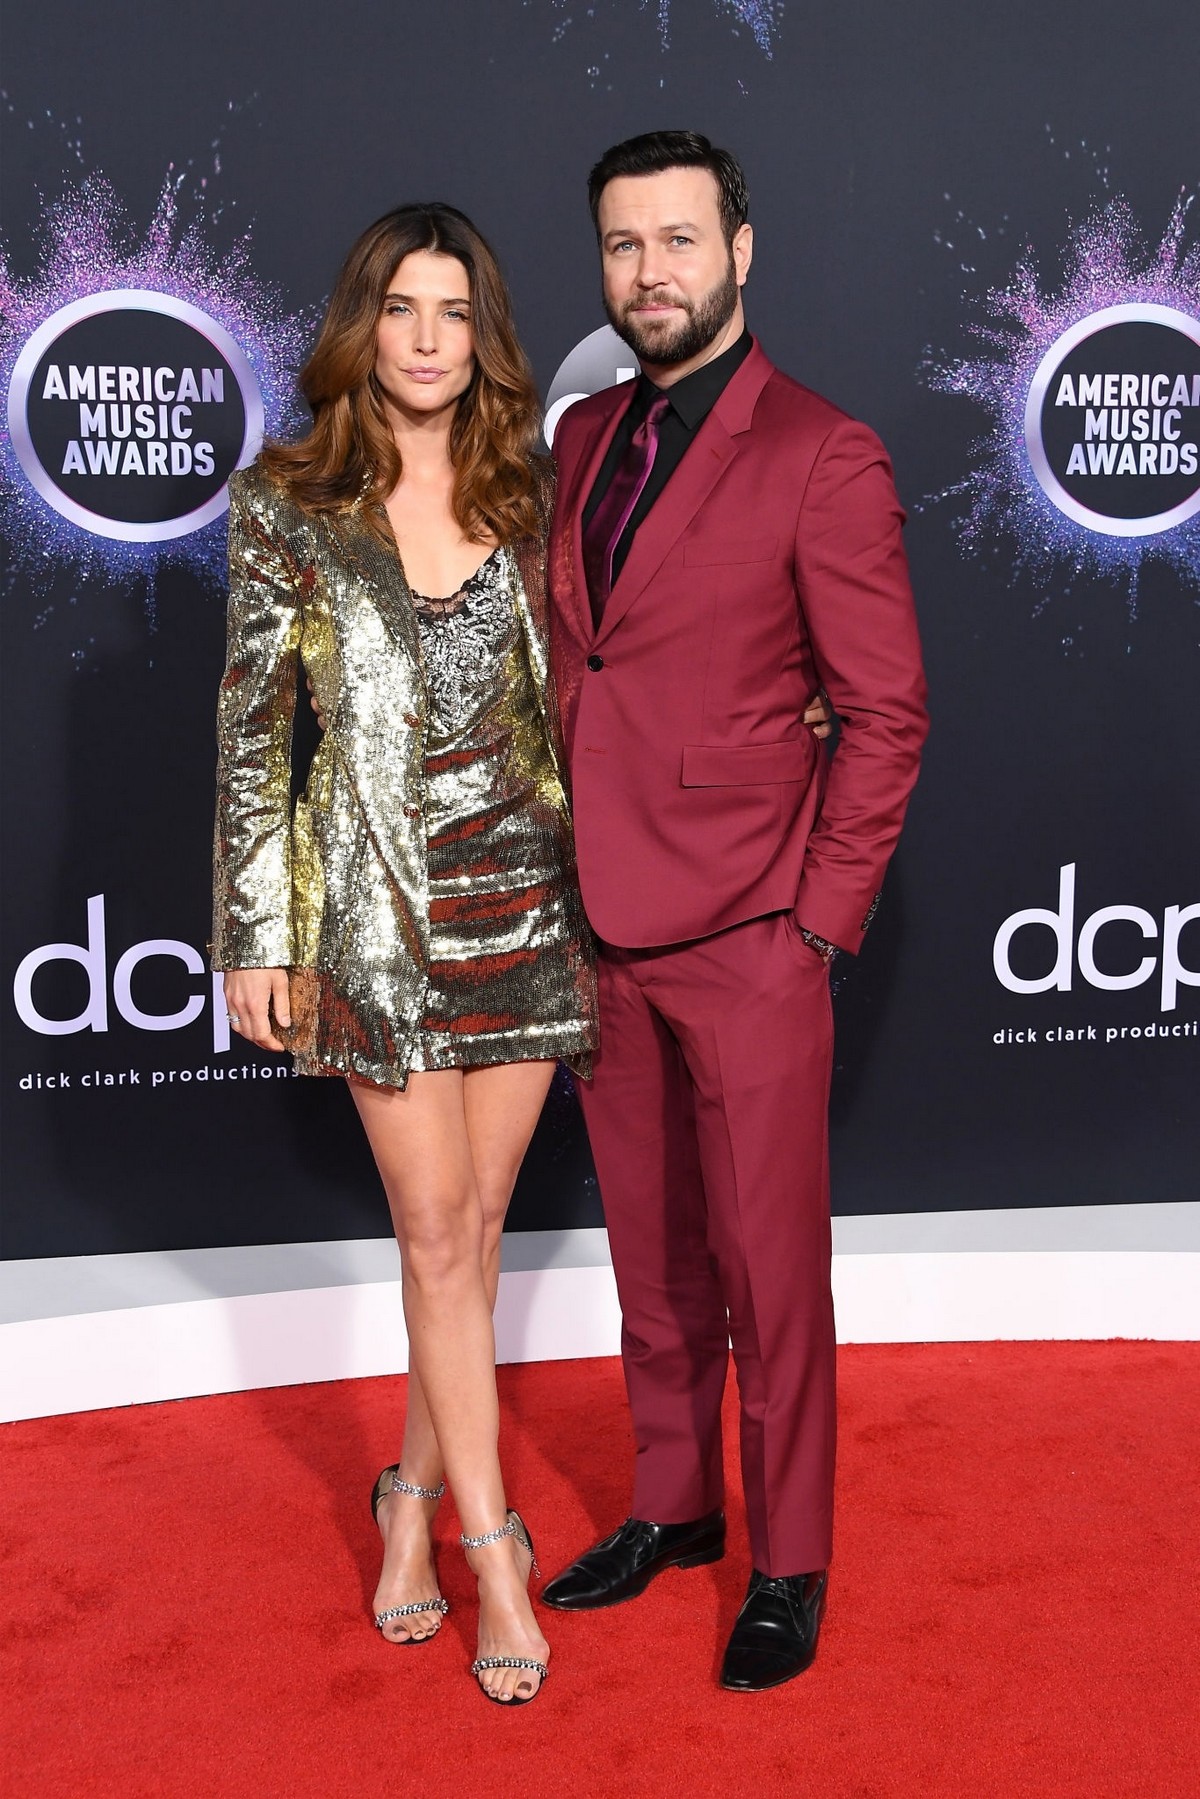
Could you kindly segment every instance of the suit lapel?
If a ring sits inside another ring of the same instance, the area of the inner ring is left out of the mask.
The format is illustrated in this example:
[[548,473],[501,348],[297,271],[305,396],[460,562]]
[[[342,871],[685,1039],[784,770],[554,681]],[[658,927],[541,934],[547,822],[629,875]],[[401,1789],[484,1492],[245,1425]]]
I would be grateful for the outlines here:
[[398,553],[375,537],[364,522],[360,508],[325,522],[325,526],[342,556],[358,573],[372,602],[394,640],[419,666],[421,661],[420,643],[414,608]]
[[636,382],[630,381],[612,389],[616,401],[611,411],[599,421],[586,441],[573,471],[568,471],[559,503],[562,508],[561,516],[569,523],[569,582],[577,631],[582,641],[589,646],[595,635],[583,556],[583,513],[590,493],[620,421],[632,400]]
[[613,586],[596,638],[598,644],[612,632],[658,571],[665,558],[695,516],[738,451],[738,444],[710,413],[635,535],[626,559]]
[[751,426],[754,406],[773,369],[757,343],[730,380],[635,535],[627,557],[614,584],[596,639],[598,643],[609,635],[657,573],[664,560],[697,515],[731,462],[740,453]]

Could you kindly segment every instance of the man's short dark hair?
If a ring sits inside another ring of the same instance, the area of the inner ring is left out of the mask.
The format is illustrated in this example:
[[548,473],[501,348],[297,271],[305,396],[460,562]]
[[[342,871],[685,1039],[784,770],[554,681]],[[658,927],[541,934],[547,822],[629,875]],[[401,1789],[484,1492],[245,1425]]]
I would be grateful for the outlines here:
[[707,137],[690,131],[656,131],[632,137],[606,150],[588,176],[588,198],[593,222],[599,232],[598,218],[600,197],[606,185],[616,177],[650,175],[679,167],[707,168],[717,182],[719,211],[724,235],[728,244],[748,217],[748,188],[743,170],[730,152],[714,147]]

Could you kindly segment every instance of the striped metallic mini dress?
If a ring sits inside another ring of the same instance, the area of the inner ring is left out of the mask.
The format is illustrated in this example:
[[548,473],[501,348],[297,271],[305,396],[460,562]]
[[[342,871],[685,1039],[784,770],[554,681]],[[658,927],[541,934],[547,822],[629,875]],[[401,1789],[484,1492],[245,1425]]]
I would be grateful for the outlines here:
[[416,1072],[538,1059],[559,1059],[586,1076],[595,1042],[590,932],[579,895],[567,805],[553,759],[514,599],[517,564],[507,549],[499,545],[455,595],[435,599],[413,593],[429,704],[425,759],[430,941],[429,994],[410,1065]]

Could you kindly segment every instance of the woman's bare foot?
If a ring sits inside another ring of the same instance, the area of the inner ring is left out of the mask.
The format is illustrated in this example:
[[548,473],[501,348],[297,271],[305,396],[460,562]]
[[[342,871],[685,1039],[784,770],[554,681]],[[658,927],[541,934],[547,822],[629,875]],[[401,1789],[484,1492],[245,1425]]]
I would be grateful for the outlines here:
[[[550,1649],[537,1624],[528,1593],[528,1581],[533,1559],[530,1547],[518,1536],[508,1536],[483,1548],[467,1550],[469,1566],[477,1576],[480,1608],[477,1658],[510,1657],[549,1664]],[[478,1671],[479,1684],[489,1696],[504,1703],[533,1699],[540,1687],[541,1675],[528,1668],[487,1668]]]
[[[383,1563],[372,1606],[376,1620],[389,1611],[440,1596],[432,1550],[432,1521],[437,1503],[394,1491],[386,1493],[378,1500],[376,1518],[384,1543]],[[390,1643],[418,1643],[437,1633],[442,1623],[441,1609],[423,1610],[388,1619],[380,1625],[381,1633]]]

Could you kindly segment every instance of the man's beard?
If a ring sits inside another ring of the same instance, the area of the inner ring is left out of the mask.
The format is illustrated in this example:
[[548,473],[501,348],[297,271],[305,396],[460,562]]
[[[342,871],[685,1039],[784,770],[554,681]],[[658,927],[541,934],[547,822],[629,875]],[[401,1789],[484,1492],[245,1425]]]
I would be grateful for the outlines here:
[[[641,361],[657,366],[674,366],[696,357],[712,343],[728,323],[737,306],[739,290],[731,257],[724,279],[695,303],[678,294],[663,296],[686,313],[685,320],[672,330],[640,324],[637,309],[638,299],[629,300],[622,308],[613,307],[605,296],[605,309],[611,326]],[[645,297],[656,301],[659,296],[651,295]]]

